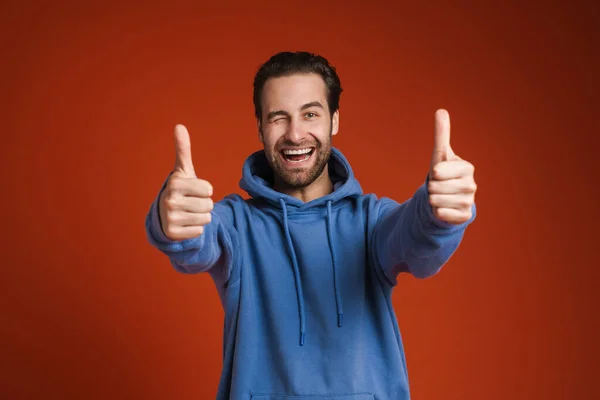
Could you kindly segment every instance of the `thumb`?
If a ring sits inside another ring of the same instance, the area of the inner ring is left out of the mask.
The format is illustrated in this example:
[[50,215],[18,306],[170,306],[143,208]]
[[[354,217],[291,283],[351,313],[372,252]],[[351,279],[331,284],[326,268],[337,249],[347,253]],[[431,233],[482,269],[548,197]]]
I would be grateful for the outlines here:
[[454,154],[450,145],[450,120],[448,112],[444,109],[436,110],[435,116],[434,139],[434,146],[432,158],[432,166],[443,161],[447,161],[453,158]]
[[174,133],[175,139],[176,159],[174,169],[181,172],[186,176],[195,177],[195,173],[192,161],[190,137],[188,132],[185,126],[180,124],[176,124]]

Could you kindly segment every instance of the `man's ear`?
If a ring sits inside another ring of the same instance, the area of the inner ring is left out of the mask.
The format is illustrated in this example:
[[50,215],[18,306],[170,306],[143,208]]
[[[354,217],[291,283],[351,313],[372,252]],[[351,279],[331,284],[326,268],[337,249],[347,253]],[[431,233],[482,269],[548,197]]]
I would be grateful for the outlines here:
[[262,129],[262,127],[260,119],[257,119],[257,126],[259,141],[264,144]]
[[339,110],[338,110],[333,114],[332,119],[332,135],[336,135],[338,131],[339,127]]

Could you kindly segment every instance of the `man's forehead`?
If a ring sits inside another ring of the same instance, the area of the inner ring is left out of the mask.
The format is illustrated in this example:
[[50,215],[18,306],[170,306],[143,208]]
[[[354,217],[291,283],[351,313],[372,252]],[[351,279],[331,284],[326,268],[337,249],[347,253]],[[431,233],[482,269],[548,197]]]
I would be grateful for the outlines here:
[[269,78],[265,84],[262,97],[263,103],[267,108],[294,107],[300,107],[305,104],[317,101],[323,103],[326,98],[326,87],[322,78],[316,74],[295,74],[286,76]]

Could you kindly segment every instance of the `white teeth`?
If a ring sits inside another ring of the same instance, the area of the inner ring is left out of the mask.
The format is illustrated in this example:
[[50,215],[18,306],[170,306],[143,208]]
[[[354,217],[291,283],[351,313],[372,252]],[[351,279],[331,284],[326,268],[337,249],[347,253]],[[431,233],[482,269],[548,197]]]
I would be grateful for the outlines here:
[[309,152],[313,149],[309,148],[308,149],[294,150],[284,150],[283,153],[287,155],[298,155],[310,153]]

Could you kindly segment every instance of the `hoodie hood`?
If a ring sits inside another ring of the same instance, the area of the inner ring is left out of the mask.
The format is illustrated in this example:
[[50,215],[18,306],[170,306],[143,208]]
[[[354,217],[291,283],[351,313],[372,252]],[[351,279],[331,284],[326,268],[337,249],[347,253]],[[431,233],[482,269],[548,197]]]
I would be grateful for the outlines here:
[[336,318],[338,327],[343,327],[343,302],[338,283],[338,268],[334,237],[332,203],[348,197],[360,197],[363,193],[361,186],[355,178],[349,162],[339,150],[332,147],[328,165],[329,174],[335,189],[329,194],[305,203],[294,197],[277,191],[272,188],[274,173],[267,161],[264,150],[258,151],[249,156],[244,164],[239,186],[254,198],[260,198],[282,211],[281,225],[282,232],[285,236],[289,255],[294,274],[300,326],[299,339],[300,346],[304,345],[306,337],[306,322],[304,306],[304,297],[298,260],[290,232],[288,221],[288,211],[300,212],[318,207],[326,207],[326,220],[328,243],[331,256],[334,281],[332,289],[332,294],[335,298],[337,314]]
[[336,148],[332,147],[328,165],[329,173],[334,185],[334,191],[329,194],[305,203],[295,197],[275,191],[272,187],[274,173],[267,161],[264,149],[251,154],[246,160],[242,170],[242,177],[240,181],[240,187],[248,193],[252,198],[261,198],[275,206],[278,207],[282,198],[288,207],[293,207],[299,209],[306,209],[315,207],[324,206],[330,201],[334,203],[337,201],[347,197],[360,197],[363,193],[362,189],[359,183],[355,178],[349,162],[341,152]]

